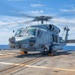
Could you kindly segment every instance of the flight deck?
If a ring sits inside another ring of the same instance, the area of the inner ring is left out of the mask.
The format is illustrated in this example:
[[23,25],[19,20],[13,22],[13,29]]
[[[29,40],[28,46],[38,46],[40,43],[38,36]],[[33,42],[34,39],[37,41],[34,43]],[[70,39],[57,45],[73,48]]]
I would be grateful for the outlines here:
[[68,50],[61,50],[61,51],[59,50],[57,54],[57,56],[42,55],[41,53],[37,52],[28,52],[28,54],[20,54],[20,50],[0,50],[0,75],[75,75],[75,51],[73,50],[74,51]]

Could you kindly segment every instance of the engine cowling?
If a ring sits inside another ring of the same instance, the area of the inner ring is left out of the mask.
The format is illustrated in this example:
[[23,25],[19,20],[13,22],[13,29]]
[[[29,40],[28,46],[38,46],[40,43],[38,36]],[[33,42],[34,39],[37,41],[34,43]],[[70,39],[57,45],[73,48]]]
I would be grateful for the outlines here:
[[61,32],[59,31],[61,30],[57,27],[51,24],[50,24],[48,28],[49,30],[54,31],[57,33]]

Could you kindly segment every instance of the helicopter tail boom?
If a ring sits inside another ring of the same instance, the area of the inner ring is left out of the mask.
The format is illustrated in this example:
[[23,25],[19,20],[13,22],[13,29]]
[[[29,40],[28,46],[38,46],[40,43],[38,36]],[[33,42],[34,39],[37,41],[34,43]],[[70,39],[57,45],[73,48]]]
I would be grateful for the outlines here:
[[70,43],[75,43],[75,40],[68,40],[65,42]]

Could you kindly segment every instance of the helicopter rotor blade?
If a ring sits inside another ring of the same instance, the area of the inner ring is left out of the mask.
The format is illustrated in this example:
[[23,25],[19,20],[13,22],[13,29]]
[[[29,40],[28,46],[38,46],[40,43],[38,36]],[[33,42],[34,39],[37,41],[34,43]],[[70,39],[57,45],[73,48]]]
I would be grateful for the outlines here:
[[42,16],[44,15],[37,16],[33,16],[26,14],[22,14],[24,13],[20,14],[21,17],[25,17],[30,18],[42,19],[42,18],[45,19],[52,19],[52,16]]
[[22,21],[19,22],[7,23],[3,25],[12,25],[23,24],[27,24],[33,22],[33,20],[29,21],[26,21],[28,22]]
[[24,17],[29,18],[35,18],[35,16],[33,16],[26,14],[19,14],[20,17],[22,17],[26,18]]

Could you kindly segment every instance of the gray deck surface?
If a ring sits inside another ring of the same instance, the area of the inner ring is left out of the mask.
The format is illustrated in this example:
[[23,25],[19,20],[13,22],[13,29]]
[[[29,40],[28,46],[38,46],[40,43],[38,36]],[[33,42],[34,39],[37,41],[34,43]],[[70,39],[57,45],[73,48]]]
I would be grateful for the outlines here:
[[0,53],[0,75],[75,75],[75,51],[70,51],[72,50],[67,51],[63,50],[59,51],[58,52],[57,56],[49,56],[47,55],[43,56],[38,52],[30,52],[26,55],[27,54],[21,55],[19,50],[1,50]]

